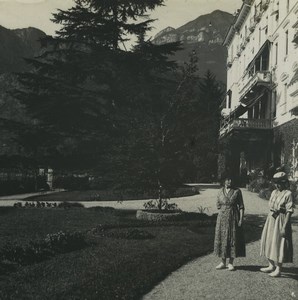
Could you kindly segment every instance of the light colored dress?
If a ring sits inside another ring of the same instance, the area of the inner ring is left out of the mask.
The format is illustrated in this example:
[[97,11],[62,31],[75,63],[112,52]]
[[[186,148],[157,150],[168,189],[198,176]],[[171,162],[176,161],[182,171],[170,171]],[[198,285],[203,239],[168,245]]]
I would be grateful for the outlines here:
[[261,240],[261,254],[271,260],[277,263],[293,262],[293,255],[292,232],[291,224],[292,223],[288,222],[286,230],[286,236],[284,237],[281,236],[281,232],[286,216],[287,212],[293,213],[293,199],[291,191],[287,190],[280,191],[277,189],[272,192],[269,202],[270,211],[267,217],[263,230]]
[[239,219],[240,215],[240,209],[244,209],[243,197],[240,189],[231,189],[227,195],[223,187],[219,192],[217,199],[217,208],[219,209],[219,213],[217,219],[215,234],[214,247],[214,254],[222,258],[226,258],[245,257],[245,242],[243,228],[238,226]]

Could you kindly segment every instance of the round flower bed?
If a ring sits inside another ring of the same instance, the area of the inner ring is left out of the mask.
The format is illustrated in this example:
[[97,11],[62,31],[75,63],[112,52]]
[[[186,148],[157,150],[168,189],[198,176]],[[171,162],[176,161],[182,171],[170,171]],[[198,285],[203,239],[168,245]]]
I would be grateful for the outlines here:
[[151,221],[164,221],[173,220],[182,215],[182,211],[174,210],[173,211],[169,210],[162,211],[158,210],[138,210],[136,213],[136,218],[140,220]]

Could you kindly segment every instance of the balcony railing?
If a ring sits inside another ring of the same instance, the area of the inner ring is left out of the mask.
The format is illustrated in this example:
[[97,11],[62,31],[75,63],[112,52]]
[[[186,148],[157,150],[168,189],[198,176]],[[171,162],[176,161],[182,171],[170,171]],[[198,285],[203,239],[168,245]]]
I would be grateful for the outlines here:
[[272,121],[269,119],[246,119],[242,118],[232,119],[227,118],[222,122],[220,130],[220,135],[221,137],[227,134],[233,130],[237,129],[241,130],[260,129],[264,130],[265,129],[271,129],[272,127]]
[[248,73],[245,74],[238,84],[238,85],[240,96],[242,96],[255,85],[258,84],[266,83],[266,84],[271,82],[271,72],[269,71],[258,71],[252,76]]

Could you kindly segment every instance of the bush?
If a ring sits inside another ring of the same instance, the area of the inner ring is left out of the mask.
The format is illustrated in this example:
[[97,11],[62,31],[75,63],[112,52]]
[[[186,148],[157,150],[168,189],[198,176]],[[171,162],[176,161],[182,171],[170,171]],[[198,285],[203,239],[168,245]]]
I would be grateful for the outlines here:
[[69,233],[65,233],[61,231],[54,234],[48,234],[44,240],[33,241],[29,241],[28,245],[22,245],[9,243],[4,246],[0,251],[0,256],[1,260],[6,260],[17,263],[21,265],[27,265],[42,261],[56,254],[69,252],[80,249],[86,246],[85,236],[79,232]]
[[58,204],[59,209],[60,208],[65,208],[63,209],[72,208],[84,208],[84,205],[78,202],[73,202],[73,203],[65,201]]
[[124,228],[122,229],[102,231],[102,236],[119,239],[131,239],[138,240],[151,239],[155,237],[155,236],[145,230],[141,230],[136,228]]
[[60,231],[60,232],[53,234],[48,234],[44,240],[47,246],[47,248],[51,249],[55,253],[64,253],[83,248],[86,244],[85,239],[85,237],[81,232],[67,233]]
[[0,195],[5,195],[16,194],[33,192],[37,190],[37,191],[41,189],[45,190],[49,190],[49,186],[47,184],[46,177],[44,176],[37,176],[36,178],[32,177],[28,177],[19,179],[13,179],[1,180],[0,183]]
[[88,190],[89,188],[89,177],[87,176],[82,177],[74,176],[58,176],[54,178],[53,185],[56,188],[61,188],[69,190]]
[[270,187],[271,186],[271,182],[263,177],[258,177],[250,182],[248,186],[248,190],[252,192],[256,192],[259,193],[262,189],[266,189]]
[[293,195],[294,203],[297,204],[298,204],[298,182],[290,182],[290,189]]

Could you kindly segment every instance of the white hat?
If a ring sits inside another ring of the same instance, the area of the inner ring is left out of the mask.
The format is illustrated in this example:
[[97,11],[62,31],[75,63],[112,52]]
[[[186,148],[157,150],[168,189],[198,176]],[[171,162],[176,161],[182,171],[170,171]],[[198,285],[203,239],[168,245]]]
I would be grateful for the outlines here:
[[284,172],[279,172],[275,174],[274,173],[273,180],[275,182],[287,182],[288,178],[287,180],[287,174]]

